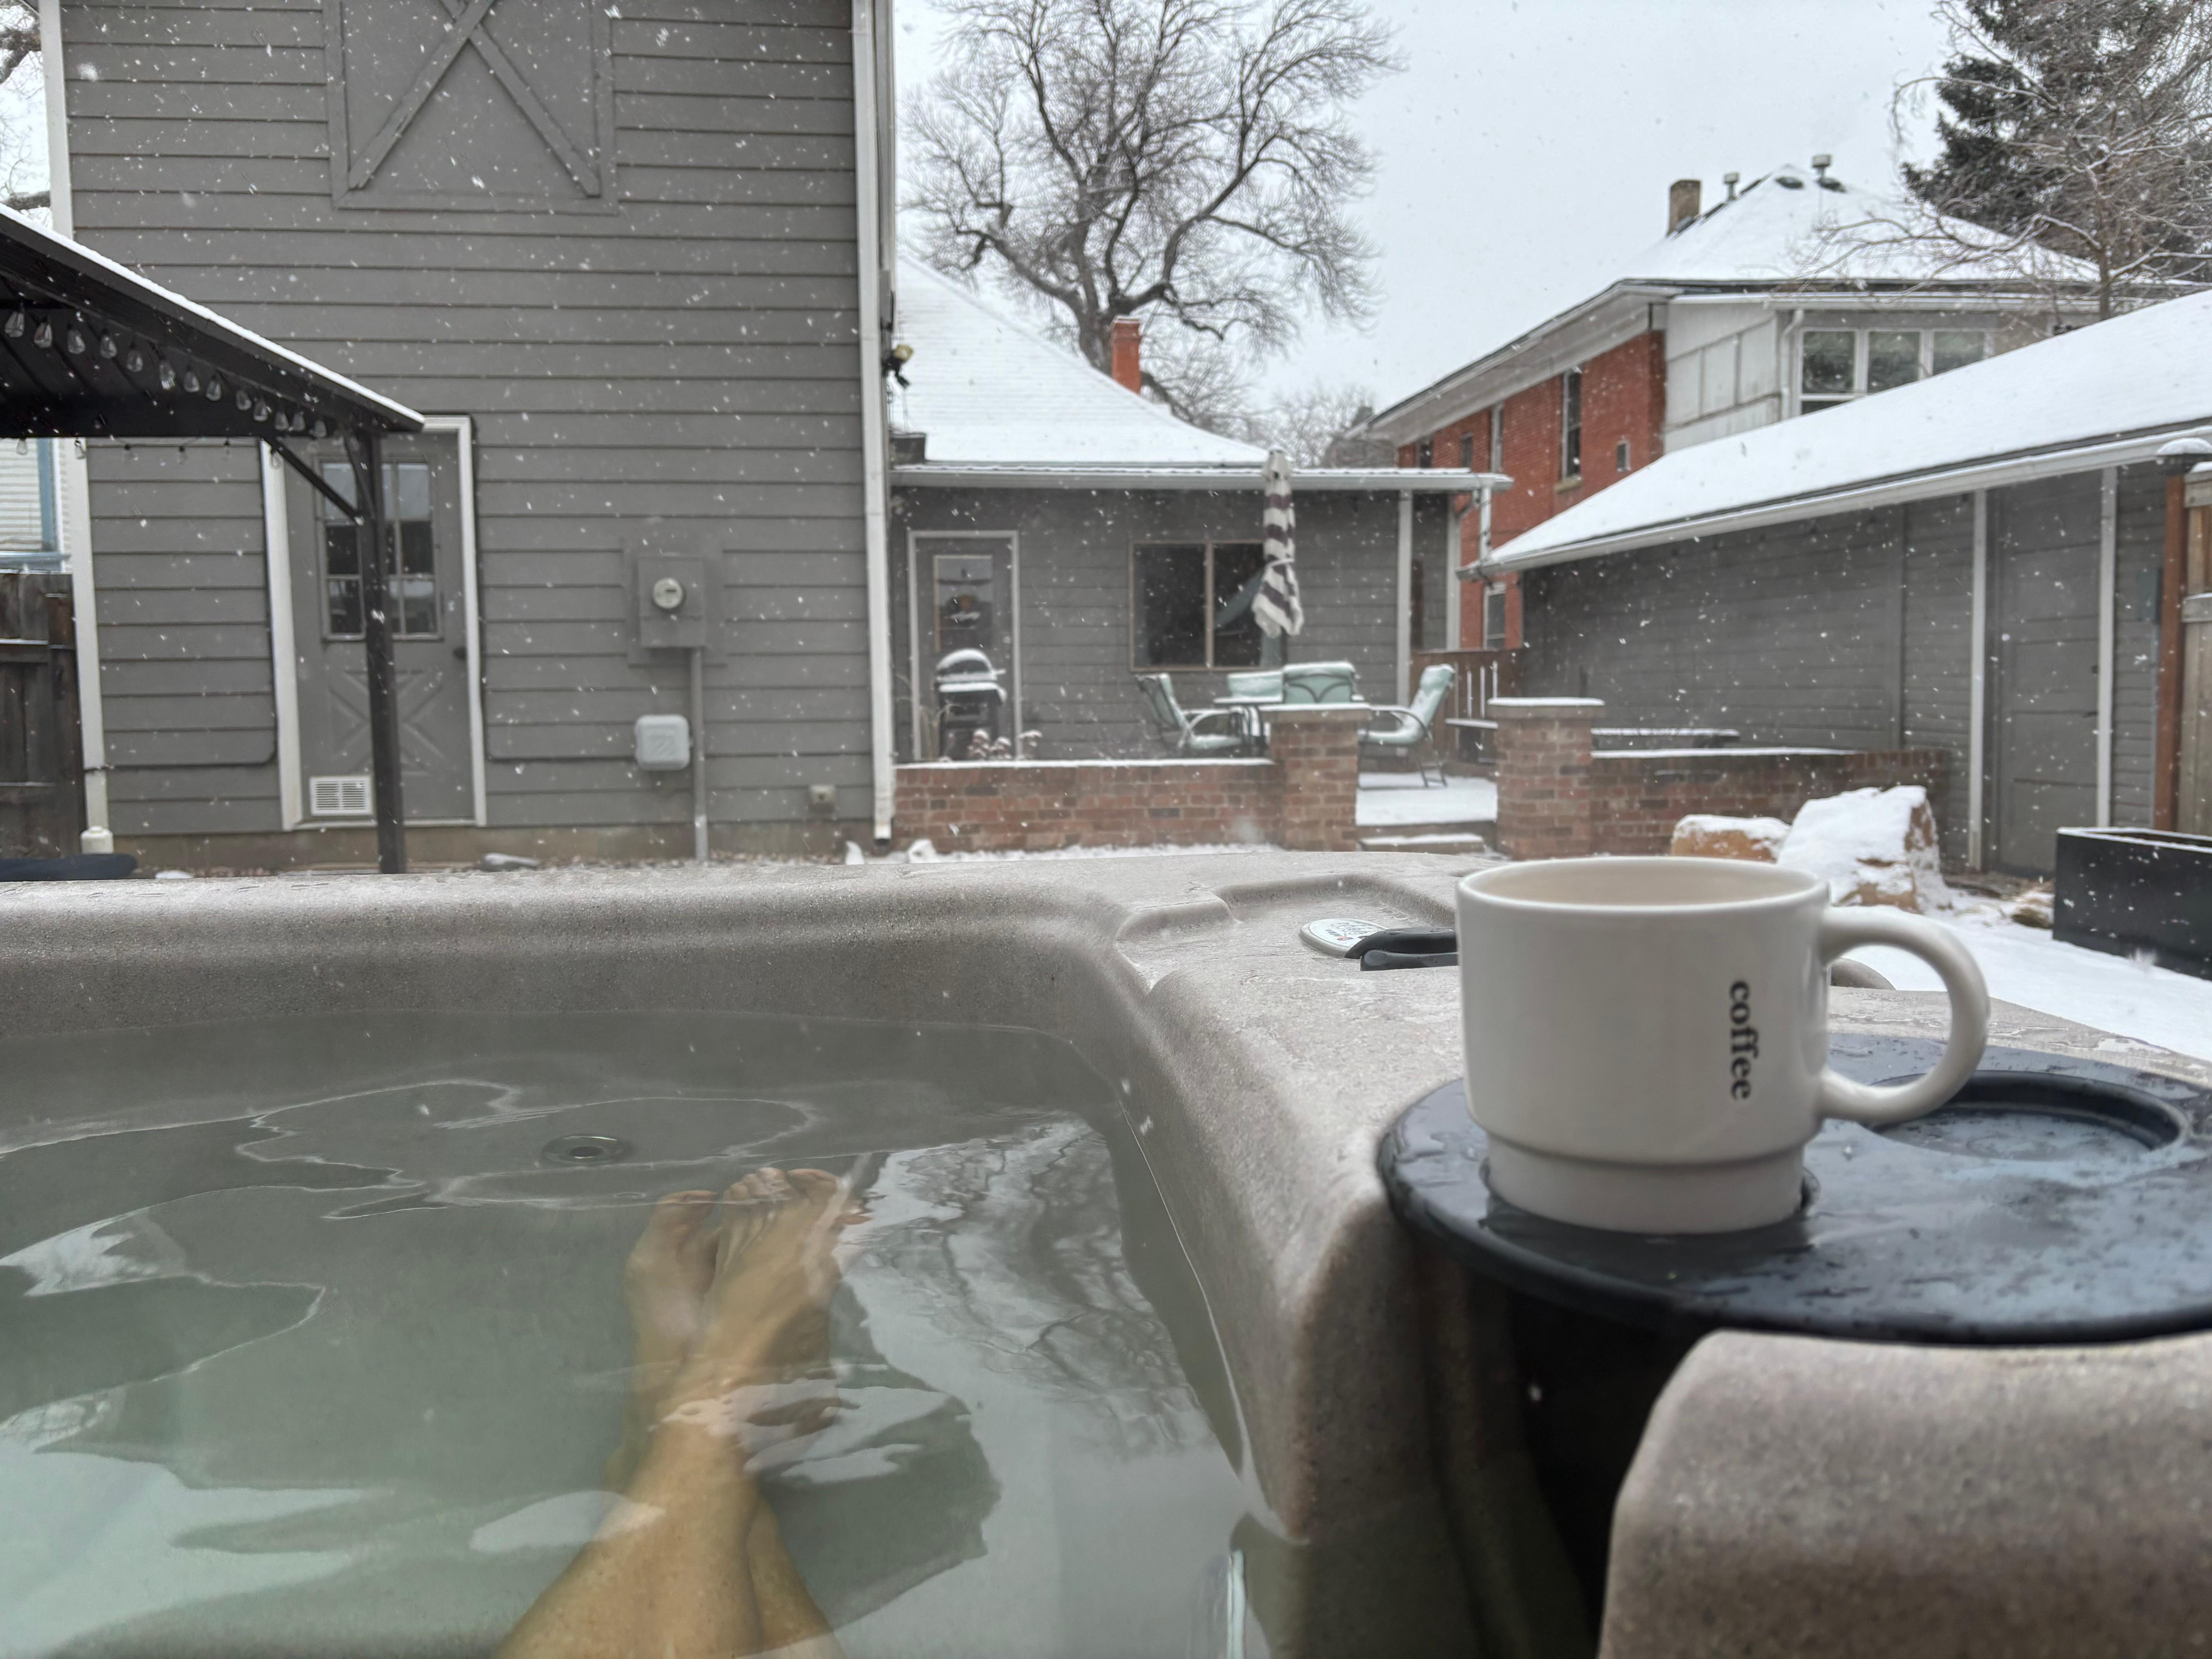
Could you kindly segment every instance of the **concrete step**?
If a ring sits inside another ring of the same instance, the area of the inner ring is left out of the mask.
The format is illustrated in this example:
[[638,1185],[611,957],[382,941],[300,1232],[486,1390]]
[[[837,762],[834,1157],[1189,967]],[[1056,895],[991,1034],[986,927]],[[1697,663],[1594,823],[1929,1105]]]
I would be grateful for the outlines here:
[[1424,830],[1417,826],[1410,831],[1395,829],[1388,833],[1362,836],[1358,842],[1362,850],[1437,853],[1480,853],[1488,850],[1488,844],[1484,836],[1457,829]]

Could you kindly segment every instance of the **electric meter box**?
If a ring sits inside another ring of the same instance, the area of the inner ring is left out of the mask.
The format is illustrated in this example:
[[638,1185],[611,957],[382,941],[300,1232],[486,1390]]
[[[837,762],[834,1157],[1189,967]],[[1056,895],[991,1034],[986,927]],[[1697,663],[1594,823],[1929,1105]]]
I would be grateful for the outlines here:
[[635,725],[635,757],[636,764],[644,770],[679,770],[686,769],[691,762],[691,742],[689,720],[684,715],[664,714],[639,716]]
[[639,556],[634,562],[635,607],[639,646],[649,651],[703,648],[706,645],[709,604],[705,560],[696,558],[649,555]]

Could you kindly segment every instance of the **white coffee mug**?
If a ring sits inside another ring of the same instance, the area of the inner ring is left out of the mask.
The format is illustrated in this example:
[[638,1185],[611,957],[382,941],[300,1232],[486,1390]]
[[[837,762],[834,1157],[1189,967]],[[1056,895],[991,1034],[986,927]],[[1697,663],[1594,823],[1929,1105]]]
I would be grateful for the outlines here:
[[[1456,893],[1469,1110],[1489,1138],[1488,1183],[1497,1195],[1543,1217],[1638,1233],[1704,1233],[1765,1224],[1789,1217],[1801,1204],[1802,1149],[1826,1116],[1882,1125],[1916,1117],[1944,1103],[1974,1070],[1985,1045],[1989,1018],[1987,988],[1970,952],[1941,927],[1889,908],[1831,909],[1823,878],[1768,864],[1660,856],[1565,860],[1492,866],[1463,878]],[[1925,959],[1942,977],[1951,1004],[1948,1048],[1932,1072],[1901,1087],[1874,1088],[1826,1070],[1828,963],[1867,943],[1895,945]]]

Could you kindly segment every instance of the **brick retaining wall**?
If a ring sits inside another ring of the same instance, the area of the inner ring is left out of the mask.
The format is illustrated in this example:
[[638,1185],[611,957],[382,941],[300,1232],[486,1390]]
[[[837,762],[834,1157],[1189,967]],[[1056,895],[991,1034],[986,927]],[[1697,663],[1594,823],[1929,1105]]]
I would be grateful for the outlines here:
[[1692,812],[1792,820],[1807,801],[1871,786],[1923,785],[1938,822],[1943,821],[1948,755],[1938,749],[1885,751],[1758,750],[1598,751],[1591,755],[1588,775],[1593,851],[1623,855],[1665,854],[1676,822]]
[[1939,822],[1945,819],[1948,754],[1935,749],[1857,751],[1770,749],[1592,751],[1591,729],[1604,708],[1599,699],[1495,699],[1488,709],[1498,723],[1498,841],[1501,849],[1519,859],[1665,854],[1676,822],[1692,813],[1793,818],[1808,800],[1865,787],[1924,785]]
[[896,769],[896,823],[900,840],[929,839],[942,851],[1052,850],[1075,846],[1193,845],[1279,841],[1282,814],[1280,768],[1267,759],[1163,760],[1156,762],[997,762],[902,765]]
[[1272,757],[1203,760],[932,763],[897,767],[895,825],[901,843],[927,839],[943,851],[1048,851],[1067,848],[1273,843],[1297,851],[1357,849],[1358,739],[1371,711],[1350,705],[1310,705],[1271,711],[1267,720]]

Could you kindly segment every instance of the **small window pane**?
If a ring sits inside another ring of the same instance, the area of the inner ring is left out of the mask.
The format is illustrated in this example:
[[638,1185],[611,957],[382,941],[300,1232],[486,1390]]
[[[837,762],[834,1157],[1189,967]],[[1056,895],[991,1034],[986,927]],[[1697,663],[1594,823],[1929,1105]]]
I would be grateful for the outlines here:
[[1808,331],[1802,336],[1801,391],[1808,397],[1833,394],[1849,394],[1856,390],[1855,358],[1856,335],[1851,331]]
[[[353,469],[346,464],[336,462],[324,462],[320,468],[320,475],[325,484],[349,506],[355,502],[355,481]],[[343,517],[326,498],[318,496],[318,502],[323,515],[327,520],[342,520]]]
[[1503,649],[1505,645],[1506,619],[1506,593],[1503,585],[1492,587],[1486,592],[1484,601],[1484,644],[1487,649]]
[[1206,548],[1201,544],[1141,547],[1136,550],[1134,639],[1135,660],[1142,667],[1201,667],[1206,665]]
[[427,463],[403,462],[392,470],[396,472],[396,480],[388,478],[386,487],[391,495],[389,510],[398,520],[428,520],[431,515],[429,492],[430,468]]
[[1872,331],[1869,339],[1869,391],[1878,392],[1909,384],[1919,379],[1920,358],[1920,334],[1916,331]]
[[1956,331],[1939,330],[1933,333],[1933,372],[1939,374],[1982,360],[1987,354],[1987,337],[1982,331]]
[[362,623],[358,550],[354,530],[342,524],[324,526],[325,562],[325,631],[335,637],[361,634]]
[[1801,399],[1801,413],[1808,414],[1840,406],[1852,399],[1804,398]]
[[[1212,659],[1215,665],[1231,668],[1254,666],[1260,663],[1263,634],[1252,613],[1249,589],[1255,586],[1265,562],[1262,544],[1218,544],[1214,549],[1214,587],[1217,622]],[[1233,612],[1226,622],[1218,619]]]

